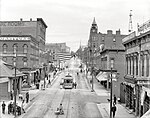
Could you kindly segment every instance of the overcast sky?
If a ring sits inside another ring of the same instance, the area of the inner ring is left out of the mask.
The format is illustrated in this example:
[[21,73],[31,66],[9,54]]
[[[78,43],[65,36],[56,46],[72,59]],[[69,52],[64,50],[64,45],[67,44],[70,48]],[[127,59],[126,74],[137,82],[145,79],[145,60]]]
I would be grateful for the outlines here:
[[116,30],[120,29],[122,34],[128,34],[129,18],[129,14],[131,9],[132,10],[133,18],[132,16],[133,28],[135,30],[137,30],[137,23],[141,24],[142,23],[150,19],[150,0],[0,0],[0,20],[5,21],[11,21],[9,20],[16,21],[21,19],[19,18],[23,18],[23,20],[29,20],[31,17],[34,21],[37,18],[43,18],[48,27],[46,33],[46,42],[51,43],[61,43],[66,42],[67,46],[71,47],[71,51],[75,51],[79,48],[80,42],[80,40],[82,45],[87,45],[87,42],[89,38],[89,34],[91,25],[94,17],[96,18],[96,22],[98,26],[99,32],[103,33],[107,33],[107,30],[112,30],[115,34]]

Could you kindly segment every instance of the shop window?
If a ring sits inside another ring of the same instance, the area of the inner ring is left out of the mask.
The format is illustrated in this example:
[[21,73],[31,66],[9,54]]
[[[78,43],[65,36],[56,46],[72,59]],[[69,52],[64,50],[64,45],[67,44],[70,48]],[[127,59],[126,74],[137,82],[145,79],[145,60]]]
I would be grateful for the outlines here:
[[5,43],[3,46],[3,53],[7,53],[7,45]]
[[28,51],[28,46],[25,44],[23,47],[23,53],[27,53]]

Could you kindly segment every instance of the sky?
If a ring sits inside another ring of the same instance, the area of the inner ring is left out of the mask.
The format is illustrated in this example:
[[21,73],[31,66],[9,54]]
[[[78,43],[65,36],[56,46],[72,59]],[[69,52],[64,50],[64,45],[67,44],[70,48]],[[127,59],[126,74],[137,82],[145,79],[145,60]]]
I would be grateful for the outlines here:
[[0,0],[0,21],[17,21],[21,18],[26,21],[31,19],[35,20],[38,18],[43,18],[48,27],[46,31],[46,43],[62,43],[66,42],[67,46],[69,46],[72,51],[76,51],[80,45],[87,45],[89,37],[91,25],[95,16],[98,27],[98,31],[102,33],[107,33],[107,30],[113,30],[113,33],[120,29],[122,34],[128,34],[129,18],[130,10],[132,10],[132,20],[133,30],[137,31],[137,23],[142,24],[150,19],[150,0]]

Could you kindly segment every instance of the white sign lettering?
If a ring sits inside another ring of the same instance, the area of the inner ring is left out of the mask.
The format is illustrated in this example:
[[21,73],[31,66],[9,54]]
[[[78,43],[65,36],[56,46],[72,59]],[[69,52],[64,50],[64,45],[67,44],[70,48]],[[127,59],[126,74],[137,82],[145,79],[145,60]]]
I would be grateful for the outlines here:
[[138,24],[138,30],[137,28],[138,31],[138,35],[141,35],[139,34],[144,33],[150,30],[150,20],[148,20],[148,21],[139,26]]
[[30,40],[32,38],[28,37],[0,37],[0,40]]
[[18,21],[1,21],[0,23],[0,27],[3,26],[3,27],[8,26],[24,26],[24,22]]

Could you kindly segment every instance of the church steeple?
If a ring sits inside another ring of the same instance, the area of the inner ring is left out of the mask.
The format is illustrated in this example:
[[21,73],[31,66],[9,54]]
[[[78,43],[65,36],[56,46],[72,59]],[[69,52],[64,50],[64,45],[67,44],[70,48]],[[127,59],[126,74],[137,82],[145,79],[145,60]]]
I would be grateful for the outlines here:
[[93,20],[93,21],[90,32],[93,33],[97,33],[98,31],[98,27],[96,23],[95,16]]

